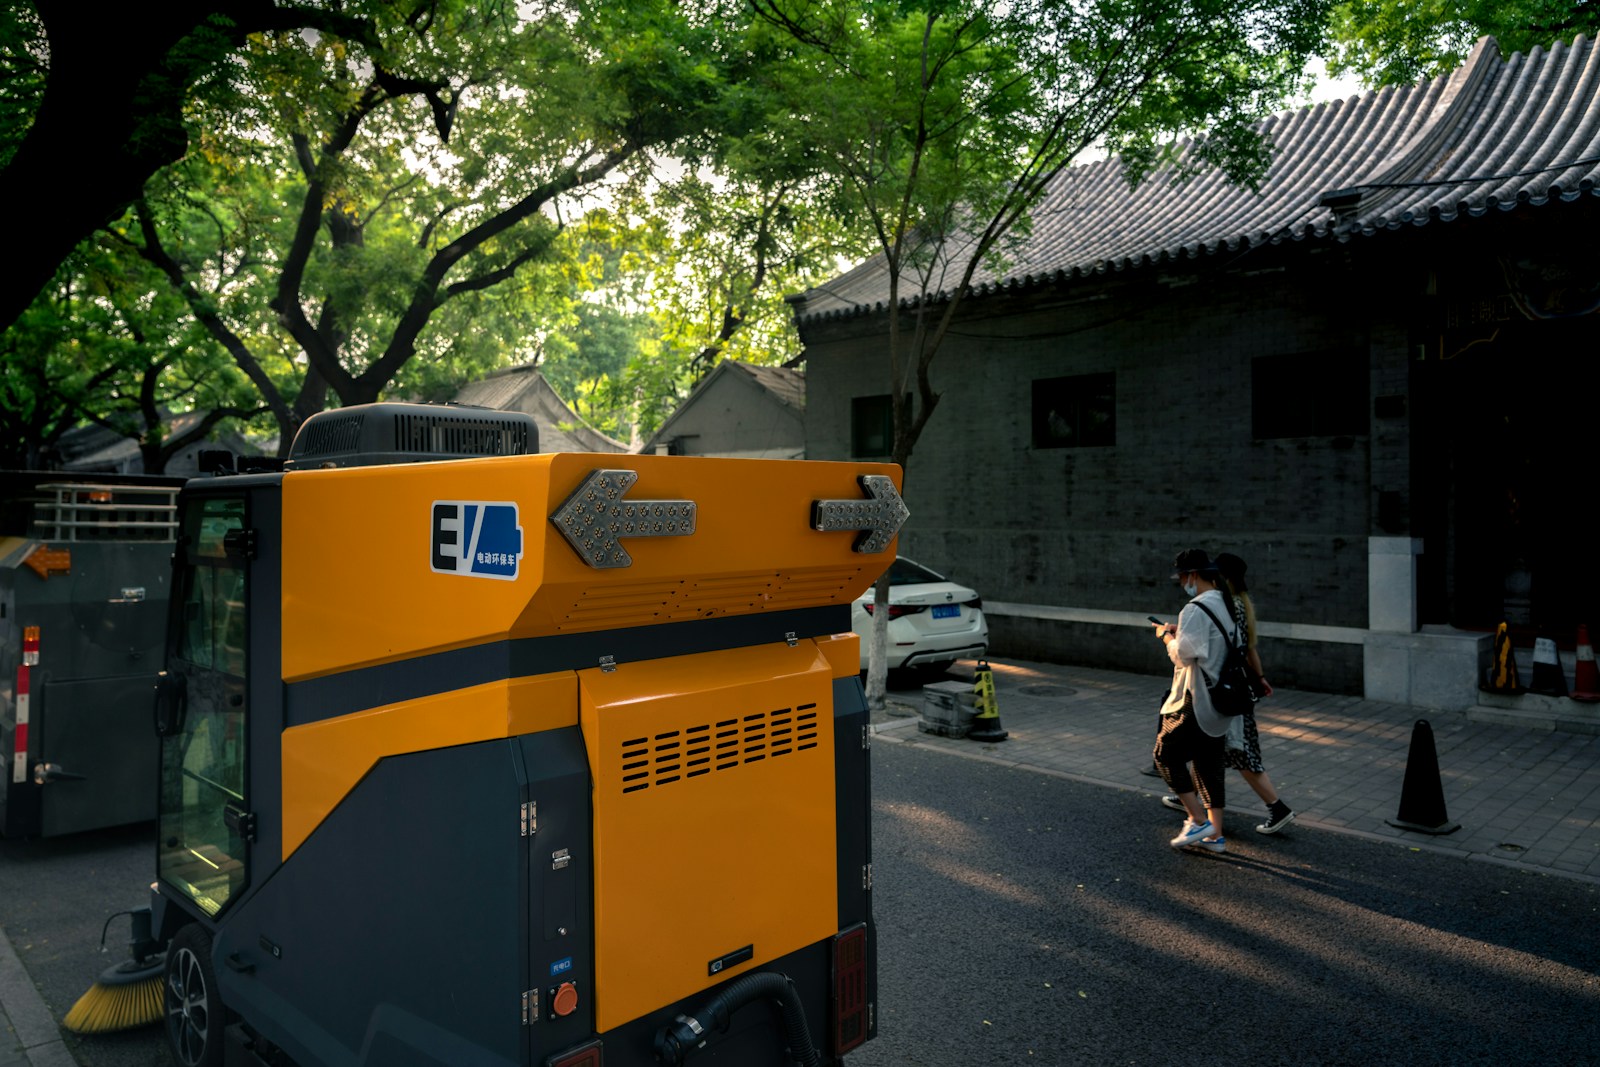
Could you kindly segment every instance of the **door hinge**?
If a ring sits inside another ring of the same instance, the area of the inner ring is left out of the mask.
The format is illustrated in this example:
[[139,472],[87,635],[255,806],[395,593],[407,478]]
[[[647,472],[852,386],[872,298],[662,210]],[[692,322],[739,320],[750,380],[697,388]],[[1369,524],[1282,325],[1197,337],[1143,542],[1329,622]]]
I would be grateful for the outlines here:
[[536,835],[537,831],[537,804],[533,800],[520,804],[520,818],[521,836],[525,838]]
[[616,669],[615,657],[611,655],[599,656],[599,667],[603,673],[613,673]]
[[872,866],[870,863],[863,866],[862,886],[864,891],[871,891],[872,887]]
[[538,1021],[540,1012],[539,1003],[539,990],[535,989],[523,992],[521,1001],[522,1025],[526,1026]]
[[785,633],[785,640],[788,647],[797,647],[798,643],[797,633],[794,631],[789,631]]
[[862,730],[862,739],[861,746],[863,750],[870,750],[870,737],[871,735],[870,726],[863,725]]

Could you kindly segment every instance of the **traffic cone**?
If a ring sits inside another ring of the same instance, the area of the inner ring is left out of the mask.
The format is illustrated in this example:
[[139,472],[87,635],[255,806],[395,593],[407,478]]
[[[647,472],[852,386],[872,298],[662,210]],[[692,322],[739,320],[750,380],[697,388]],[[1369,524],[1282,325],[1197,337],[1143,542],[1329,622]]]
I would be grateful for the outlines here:
[[1002,741],[1008,737],[1008,732],[1002,729],[994,687],[993,672],[986,660],[981,660],[974,674],[974,689],[976,713],[967,736],[970,740],[992,743]]
[[1460,828],[1460,824],[1449,819],[1446,808],[1435,745],[1430,723],[1419,719],[1415,724],[1409,750],[1397,818],[1386,820],[1389,825],[1405,830],[1444,836]]
[[1532,676],[1529,691],[1546,695],[1557,696],[1567,696],[1567,688],[1554,639],[1539,637],[1535,642]]
[[1585,624],[1579,624],[1576,639],[1576,668],[1573,691],[1570,695],[1574,700],[1587,703],[1600,702],[1600,671],[1597,667],[1593,649],[1591,645]]
[[1506,622],[1502,622],[1498,626],[1493,645],[1493,663],[1489,669],[1484,687],[1487,691],[1513,694],[1522,692],[1515,657]]

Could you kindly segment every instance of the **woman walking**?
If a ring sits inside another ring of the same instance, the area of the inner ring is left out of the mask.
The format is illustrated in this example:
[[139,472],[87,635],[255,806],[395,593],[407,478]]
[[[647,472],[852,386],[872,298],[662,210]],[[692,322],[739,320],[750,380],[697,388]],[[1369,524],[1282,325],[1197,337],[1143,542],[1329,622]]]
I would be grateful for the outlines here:
[[[1258,728],[1252,708],[1241,715],[1242,739],[1240,744],[1225,744],[1223,764],[1238,770],[1269,810],[1267,820],[1255,826],[1258,833],[1274,835],[1295,819],[1295,813],[1279,796],[1262,760]],[[1272,696],[1273,689],[1266,679],[1257,647],[1256,615],[1246,582],[1247,563],[1240,557],[1231,553],[1221,553],[1215,559],[1222,585],[1230,595],[1235,623],[1246,638],[1246,661],[1257,680],[1262,698]],[[1163,796],[1164,805],[1177,810],[1185,810],[1177,795]]]
[[1194,846],[1221,853],[1227,849],[1222,820],[1226,797],[1222,742],[1230,721],[1212,708],[1207,679],[1218,678],[1230,643],[1239,640],[1231,602],[1220,583],[1219,571],[1204,550],[1189,548],[1176,556],[1172,577],[1180,582],[1191,601],[1181,610],[1177,624],[1157,624],[1157,634],[1174,666],[1172,685],[1161,709],[1162,720],[1152,757],[1187,819],[1170,844],[1175,848]]

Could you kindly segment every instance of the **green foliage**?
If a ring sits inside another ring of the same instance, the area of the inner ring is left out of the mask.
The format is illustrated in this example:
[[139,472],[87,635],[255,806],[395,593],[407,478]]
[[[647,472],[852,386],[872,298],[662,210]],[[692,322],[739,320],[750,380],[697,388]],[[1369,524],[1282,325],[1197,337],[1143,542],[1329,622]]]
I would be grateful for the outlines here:
[[193,119],[201,151],[152,181],[139,222],[122,225],[227,348],[272,403],[286,443],[298,419],[324,406],[329,390],[344,404],[373,400],[385,391],[425,398],[446,397],[460,381],[510,363],[554,357],[557,369],[580,345],[622,368],[627,360],[605,353],[630,333],[592,313],[602,302],[578,303],[576,291],[591,284],[564,233],[587,191],[650,152],[706,136],[725,77],[720,23],[689,17],[667,2],[614,6],[576,1],[516,7],[443,2],[380,7],[380,44],[370,47],[329,34],[282,33],[252,38],[228,84],[197,99]]
[[0,357],[8,371],[0,380],[0,466],[40,466],[65,431],[86,420],[149,444],[156,472],[162,463],[163,427],[167,413],[195,408],[249,410],[255,402],[248,384],[220,349],[197,328],[176,296],[164,290],[131,250],[111,238],[82,246],[58,271],[55,281],[31,303],[15,325],[0,336]]
[[22,0],[5,0],[0,6],[0,167],[7,165],[32,124],[43,96],[49,60],[49,50],[42,23],[33,5]]
[[1584,34],[1592,38],[1600,31],[1600,5],[1584,0],[1347,0],[1334,9],[1328,67],[1332,74],[1357,73],[1369,87],[1405,85],[1446,73],[1462,63],[1479,37],[1492,34],[1504,53],[1525,52]]
[[[1301,86],[1306,61],[1319,41],[1328,8],[1322,0],[1030,0],[998,5],[966,0],[754,0],[773,50],[789,52],[764,84],[766,112],[745,137],[737,160],[776,160],[829,186],[840,222],[867,228],[887,269],[892,307],[909,300],[915,311],[890,315],[886,386],[896,401],[894,458],[903,464],[938,400],[927,381],[927,368],[978,268],[997,265],[1029,230],[1032,210],[1052,178],[1093,145],[1120,154],[1130,183],[1158,166],[1219,167],[1233,180],[1253,185],[1265,170],[1269,156],[1253,126]],[[1180,155],[1182,134],[1194,137],[1191,150]]]

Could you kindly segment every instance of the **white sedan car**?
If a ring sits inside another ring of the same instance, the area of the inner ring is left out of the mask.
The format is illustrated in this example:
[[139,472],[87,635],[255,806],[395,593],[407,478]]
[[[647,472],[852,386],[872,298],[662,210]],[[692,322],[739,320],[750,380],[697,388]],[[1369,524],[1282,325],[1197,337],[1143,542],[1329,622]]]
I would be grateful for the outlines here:
[[[887,664],[890,669],[917,667],[945,670],[957,659],[984,657],[987,650],[988,629],[978,593],[906,558],[898,557],[890,567],[889,618],[887,638]],[[868,669],[874,591],[870,588],[852,604],[852,627],[861,639],[861,670]]]

